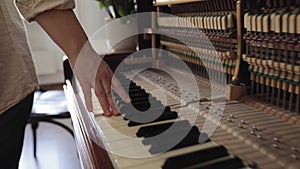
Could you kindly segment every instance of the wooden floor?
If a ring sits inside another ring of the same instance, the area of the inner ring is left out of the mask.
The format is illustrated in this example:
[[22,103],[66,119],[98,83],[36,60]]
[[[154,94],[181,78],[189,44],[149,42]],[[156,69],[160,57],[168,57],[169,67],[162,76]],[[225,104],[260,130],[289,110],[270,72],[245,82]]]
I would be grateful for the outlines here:
[[[64,129],[56,125],[48,123],[42,122],[39,126],[37,133],[37,158],[35,159],[33,155],[33,142],[31,126],[27,125],[25,133],[24,145],[22,154],[19,165],[19,169],[80,169],[80,164],[78,159],[77,152],[74,140],[72,136]],[[71,120],[67,119],[68,120],[59,120],[71,127]]]

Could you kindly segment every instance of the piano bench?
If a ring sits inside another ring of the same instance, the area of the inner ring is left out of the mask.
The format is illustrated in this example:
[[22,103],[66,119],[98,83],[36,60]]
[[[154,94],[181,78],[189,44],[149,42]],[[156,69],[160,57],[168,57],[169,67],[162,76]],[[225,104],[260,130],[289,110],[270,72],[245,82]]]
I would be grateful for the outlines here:
[[47,91],[35,91],[33,105],[31,114],[28,120],[28,123],[32,125],[31,126],[33,132],[34,152],[34,156],[36,159],[36,148],[37,140],[36,136],[37,134],[36,132],[40,121],[41,122],[46,122],[58,125],[66,130],[74,137],[73,131],[67,126],[62,123],[58,122],[53,119],[59,119],[70,118],[70,114],[67,109],[67,103],[65,95],[63,90],[49,90]]

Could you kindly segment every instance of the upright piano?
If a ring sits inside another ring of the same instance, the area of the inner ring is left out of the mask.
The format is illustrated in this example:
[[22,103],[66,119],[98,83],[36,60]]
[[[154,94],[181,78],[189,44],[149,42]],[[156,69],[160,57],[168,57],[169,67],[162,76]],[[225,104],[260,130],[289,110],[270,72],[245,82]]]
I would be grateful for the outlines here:
[[[223,169],[251,168],[256,169],[300,169],[300,8],[300,0],[160,0],[148,1],[137,0],[137,9],[141,12],[150,12],[150,23],[139,28],[143,33],[139,35],[139,51],[106,57],[113,70],[121,63],[121,71],[114,73],[133,100],[131,104],[126,104],[113,92],[114,98],[122,116],[112,117],[101,116],[102,110],[94,94],[93,96],[94,112],[88,112],[85,108],[80,92],[80,86],[76,80],[67,83],[65,89],[72,118],[79,157],[83,168],[93,169],[104,168],[131,169],[174,169],[178,168]],[[148,62],[133,62],[145,59]],[[140,16],[137,20],[144,20]]]

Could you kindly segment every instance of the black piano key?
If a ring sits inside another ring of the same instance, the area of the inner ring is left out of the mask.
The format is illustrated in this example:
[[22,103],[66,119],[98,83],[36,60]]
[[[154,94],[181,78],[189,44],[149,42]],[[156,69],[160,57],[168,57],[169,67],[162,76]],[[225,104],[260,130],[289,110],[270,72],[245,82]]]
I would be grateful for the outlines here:
[[[153,116],[153,115],[158,117],[159,113],[161,115],[165,113],[171,113],[172,112],[169,107],[164,107],[160,102],[157,104],[151,104],[154,106],[150,108],[152,109],[147,110],[146,114],[153,114],[148,116],[150,117]],[[128,118],[131,117],[140,116],[142,113],[144,116],[144,112],[142,111],[137,110],[139,109],[133,110],[132,110],[128,108],[129,109],[125,108],[127,109],[123,108],[125,109],[121,109],[125,111],[124,113]],[[169,114],[165,114],[167,115]],[[129,111],[130,110],[132,111]]]
[[[180,132],[184,132],[186,131],[179,131],[177,132],[172,132],[166,133],[167,135],[164,140],[150,139],[150,141],[143,140],[142,143],[145,144],[149,144],[151,145],[151,149],[150,147],[149,151],[152,154],[157,154],[166,151],[165,147],[168,147],[171,143],[172,137],[177,137],[179,133]],[[189,132],[187,133],[185,137],[169,150],[173,150],[185,147],[194,145],[199,144],[199,139],[200,133],[197,127],[193,126]],[[181,133],[179,134],[183,134],[185,133]],[[206,141],[211,141],[209,140],[208,140]]]
[[127,108],[129,109],[121,109],[123,110],[122,113],[124,116],[124,120],[134,119],[139,117],[140,116],[144,116],[148,114],[149,114],[149,118],[153,117],[154,118],[153,116],[158,117],[159,115],[160,114],[167,110],[166,109],[163,105],[160,105],[156,107],[153,107],[149,110],[145,111],[141,111],[137,109],[131,108],[132,109]]
[[[157,101],[158,101],[157,98],[150,95],[149,97],[141,97],[131,98],[131,103],[135,104],[140,101],[147,101],[147,100],[151,102],[151,103]],[[115,97],[115,103],[118,107],[123,106],[121,107],[128,106],[128,103],[126,103],[119,97]]]
[[[136,95],[148,95],[150,94],[146,93],[146,91],[139,86],[130,86],[129,89],[127,84],[127,86],[125,85],[122,86],[127,90],[128,90],[128,94],[132,96],[130,97],[134,97]],[[119,95],[114,91],[113,90],[113,95],[118,99],[120,99]]]
[[[159,117],[152,121],[151,122],[155,122],[168,120],[175,119],[179,116],[178,115],[176,112],[168,111],[164,111]],[[142,123],[131,121],[128,124],[129,127],[135,126],[143,124],[144,124],[146,123]],[[149,119],[152,119],[150,115]],[[150,122],[146,122],[149,123],[150,123]]]
[[128,90],[129,92],[135,90],[139,90],[140,89],[141,90],[142,89],[141,86],[131,86],[127,87],[129,86],[124,85],[125,88],[129,87],[128,88]]
[[[164,105],[159,101],[154,98],[153,100],[151,99],[152,100],[147,99],[149,100],[145,99],[144,101],[135,102],[131,102],[132,106],[134,106],[136,108],[140,108],[140,107],[142,108],[144,106],[151,106],[149,105],[154,106],[151,108],[155,107],[162,106]],[[147,110],[149,109],[144,109]]]
[[163,104],[159,101],[155,100],[153,101],[152,99],[151,103],[149,100],[145,100],[143,101],[135,102],[131,102],[132,105],[136,108],[142,108],[144,106],[148,106],[152,105],[155,106],[159,106]]
[[[166,109],[164,109],[163,105],[159,105],[161,106],[154,107],[145,111],[140,109],[130,108],[132,109],[122,109],[121,114],[122,114],[124,118],[122,119],[126,120],[130,120],[136,122],[149,123],[149,120],[153,120],[161,116]],[[168,118],[166,117],[160,117],[163,118]],[[166,115],[168,115],[167,113]]]
[[119,108],[121,112],[122,113],[126,114],[129,113],[133,113],[137,111],[146,111],[150,109],[150,107],[152,111],[153,110],[159,108],[162,110],[163,110],[162,107],[164,107],[161,102],[157,101],[151,101],[153,102],[145,101],[143,102],[138,102],[132,103],[132,106],[120,106]]
[[[139,95],[138,97],[132,98],[131,97],[131,102],[129,103],[124,102],[122,98],[118,95],[117,94],[113,94],[114,96],[114,102],[116,106],[117,106],[119,110],[125,112],[132,111],[132,108],[129,107],[133,106],[136,109],[142,111],[144,111],[150,108],[151,106],[150,102],[153,103],[154,103],[158,102],[156,98],[148,95]],[[144,105],[147,107],[140,108],[138,108],[143,106]]]
[[[147,105],[149,106],[150,103],[148,99],[144,98],[144,100],[139,102],[131,102],[132,106],[137,107]],[[152,101],[152,104],[154,102],[155,103],[159,101]],[[126,109],[127,108],[131,108],[129,107],[123,107]]]
[[158,100],[154,97],[134,97],[136,98],[131,98],[131,103],[139,102],[144,101],[152,101],[150,100],[155,101],[156,101]]
[[[125,103],[122,99],[118,100],[120,99],[116,100],[115,99],[115,103],[119,109],[120,109],[122,106],[124,110],[127,109],[129,108],[125,108],[129,106],[129,104],[127,103]],[[132,101],[130,104],[131,104],[135,107],[139,107],[138,106],[136,101]],[[151,102],[151,103],[156,102],[155,99],[156,98],[152,98],[148,100],[152,101]],[[150,102],[146,104],[149,106],[148,104],[150,104]],[[143,101],[148,101],[146,99]]]
[[154,104],[158,103],[162,103],[156,99],[157,98],[151,97],[151,99],[150,99],[146,97],[139,97],[141,98],[136,99],[138,98],[133,99],[131,102],[132,105],[137,106],[147,104],[154,103]]
[[[170,107],[168,106],[166,106],[165,109],[165,111],[171,111]],[[177,113],[177,112],[176,111],[176,113]]]
[[136,97],[149,95],[150,94],[146,93],[144,89],[133,89],[135,90],[130,90],[129,92],[129,96],[132,98]]
[[183,168],[186,169],[240,169],[244,167],[245,167],[241,159],[235,156],[231,155],[223,157],[217,159],[202,163],[194,165],[187,167]]
[[165,131],[170,127],[173,125],[175,125],[177,127],[183,126],[190,125],[188,121],[186,120],[181,120],[183,121],[172,122],[160,124],[154,125],[149,126],[141,127],[136,134],[137,137],[144,137],[146,138],[155,136],[159,134],[160,134]]
[[135,94],[131,94],[129,95],[131,99],[134,98],[149,98],[151,96],[152,97],[150,94],[146,93],[133,93]]
[[[147,93],[135,93],[133,94],[128,95],[130,96],[131,100],[142,98],[150,98],[148,99],[152,98],[156,98]],[[116,100],[122,100],[120,96],[117,94],[113,94]]]
[[211,160],[228,155],[226,148],[223,146],[218,146],[210,148],[204,149],[203,149],[185,154],[169,158],[166,160],[162,167],[164,169],[177,169],[186,167],[201,163]]

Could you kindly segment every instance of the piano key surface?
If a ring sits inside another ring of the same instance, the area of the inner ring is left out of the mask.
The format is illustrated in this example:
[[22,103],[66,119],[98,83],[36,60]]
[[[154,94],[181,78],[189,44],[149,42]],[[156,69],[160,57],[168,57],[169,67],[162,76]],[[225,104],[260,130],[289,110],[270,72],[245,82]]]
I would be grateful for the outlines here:
[[[237,156],[242,159],[243,163],[258,166],[258,168],[283,168],[290,165],[298,165],[297,159],[293,159],[291,155],[298,155],[298,151],[294,153],[285,146],[286,150],[277,150],[276,146],[281,146],[288,143],[292,147],[297,147],[300,138],[294,133],[299,133],[299,128],[276,117],[261,111],[241,102],[212,102],[208,101],[200,104],[192,101],[187,105],[176,98],[174,98],[168,94],[164,94],[178,103],[176,107],[165,102],[165,106],[170,106],[173,112],[180,112],[179,120],[190,120],[195,126],[199,127],[200,133],[211,108],[222,117],[219,125],[211,137],[212,141],[168,151],[159,155],[152,156],[149,152],[152,146],[143,144],[143,138],[139,138],[135,135],[141,127],[150,126],[157,124],[163,124],[176,121],[174,119],[144,124],[138,126],[128,127],[129,120],[124,120],[122,116],[109,118],[99,115],[95,115],[95,119],[100,129],[103,133],[103,138],[106,143],[107,149],[112,151],[111,158],[115,168],[161,168],[168,158],[203,149],[207,145],[224,145],[229,153]],[[137,84],[140,84],[148,92],[156,89],[158,85],[155,86],[143,77],[135,79]],[[275,137],[281,138],[282,143],[278,143],[274,147]],[[222,105],[225,105],[225,110],[222,114]],[[232,160],[234,156],[224,158]],[[153,97],[159,97],[157,92]],[[198,106],[200,112],[195,112]],[[289,128],[286,136],[283,134]],[[208,100],[212,99],[207,93]],[[136,158],[128,158],[129,155]],[[212,124],[211,128],[215,128]],[[293,138],[292,142],[289,138]],[[127,137],[122,137],[123,134]]]

